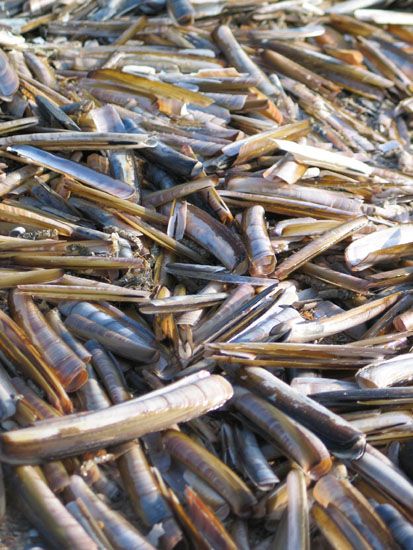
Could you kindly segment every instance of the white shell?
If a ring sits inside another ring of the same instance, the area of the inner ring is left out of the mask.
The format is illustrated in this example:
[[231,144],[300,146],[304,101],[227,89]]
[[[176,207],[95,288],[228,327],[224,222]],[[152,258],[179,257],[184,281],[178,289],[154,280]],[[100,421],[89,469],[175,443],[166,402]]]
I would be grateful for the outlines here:
[[394,246],[413,243],[413,224],[403,224],[390,228],[381,230],[371,233],[352,242],[347,248],[345,252],[345,259],[349,267],[354,270],[361,270],[366,268],[373,264],[373,261],[364,262],[369,255],[377,251],[383,251]]

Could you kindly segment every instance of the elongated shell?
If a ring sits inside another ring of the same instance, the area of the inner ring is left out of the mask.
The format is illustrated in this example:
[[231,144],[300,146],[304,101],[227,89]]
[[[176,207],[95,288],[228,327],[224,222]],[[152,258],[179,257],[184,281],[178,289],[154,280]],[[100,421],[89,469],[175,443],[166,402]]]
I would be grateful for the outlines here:
[[92,321],[78,314],[70,314],[65,321],[65,325],[75,334],[84,339],[94,339],[103,344],[111,351],[125,358],[142,362],[151,362],[159,358],[159,352],[143,344],[138,344],[132,340],[113,330],[108,329],[99,324]]
[[143,398],[136,399],[99,411],[78,414],[40,422],[36,426],[4,433],[0,437],[0,455],[4,461],[14,463],[29,463],[34,464],[53,459],[76,455],[84,452],[131,440],[142,435],[164,429],[178,422],[189,420],[221,406],[232,396],[232,387],[223,377],[212,375],[188,385],[167,391],[161,396],[148,394]]
[[129,400],[132,396],[130,392],[126,388],[120,367],[108,351],[100,344],[93,340],[88,340],[85,345],[86,349],[91,353],[93,366],[106,389],[106,390],[113,404],[117,404]]
[[396,508],[389,504],[380,504],[375,507],[375,510],[389,528],[400,547],[407,550],[413,546],[413,525],[405,519]]
[[96,172],[88,167],[45,151],[36,148],[29,145],[18,145],[9,147],[9,150],[23,157],[40,166],[47,168],[56,172],[73,178],[85,184],[114,196],[127,199],[134,195],[134,191],[130,186],[123,182],[114,179],[104,174]]
[[214,548],[225,550],[237,550],[237,546],[218,518],[208,506],[203,501],[188,485],[185,489],[185,498],[188,508],[188,515],[191,517],[194,524],[212,546]]
[[294,550],[298,549],[305,550],[310,550],[310,529],[309,524],[307,490],[305,478],[303,472],[297,469],[292,469],[287,476],[288,510],[288,550]]
[[195,11],[190,1],[191,0],[167,0],[167,5],[168,9],[173,17],[179,25],[188,25],[193,24],[194,21]]
[[384,388],[390,386],[402,385],[410,382],[413,378],[413,354],[401,354],[396,357],[374,363],[363,368],[357,372],[356,379],[361,387],[370,388]]
[[235,288],[228,297],[213,314],[209,318],[202,322],[198,323],[194,329],[193,333],[193,337],[195,341],[200,343],[208,340],[211,334],[213,334],[217,327],[219,321],[229,319],[234,311],[254,297],[254,290],[252,286],[244,284]]
[[85,339],[94,339],[98,341],[108,349],[122,356],[141,362],[149,362],[156,361],[159,356],[159,352],[154,346],[154,337],[142,326],[125,316],[121,317],[117,316],[115,312],[109,311],[101,306],[86,302],[67,302],[59,304],[59,310],[67,316],[65,324],[71,331]]
[[45,317],[50,324],[53,329],[59,336],[72,350],[84,363],[89,363],[91,359],[91,355],[80,342],[76,340],[72,334],[68,331],[63,322],[57,309],[53,309],[48,312]]
[[315,501],[311,509],[313,518],[318,527],[333,548],[339,548],[343,550],[353,550],[353,548],[357,548],[361,550],[370,550],[371,546],[359,531],[354,526],[336,507],[329,505],[325,508]]
[[372,447],[368,447],[367,451],[360,460],[351,462],[351,467],[374,487],[400,505],[410,520],[413,516],[413,487],[409,479],[407,479],[401,470],[400,470],[381,453],[376,449]]
[[235,270],[239,273],[243,273],[246,268],[246,252],[241,240],[225,226],[204,211],[192,205],[188,205],[186,232],[189,237],[216,256],[222,263],[226,267],[230,270]]
[[241,517],[251,515],[252,508],[256,502],[255,498],[244,482],[229,468],[220,460],[187,436],[182,433],[175,430],[168,430],[163,437],[164,444],[169,453],[202,478],[226,500],[227,500],[234,512]]
[[243,230],[246,236],[248,253],[251,263],[250,272],[252,276],[262,276],[269,275],[274,271],[276,263],[275,255],[268,235],[264,216],[265,212],[263,207],[258,205],[245,210],[243,216]]
[[233,406],[255,424],[290,458],[297,462],[309,476],[316,480],[331,469],[331,458],[323,443],[312,433],[267,402],[244,389],[237,387],[235,391],[235,396],[232,402]]
[[69,513],[61,502],[53,493],[37,468],[30,466],[20,466],[15,469],[15,486],[23,511],[50,543],[52,547],[68,550],[75,548],[81,550],[98,550],[97,546],[73,516]]
[[332,506],[340,511],[353,525],[374,548],[383,550],[387,548],[395,548],[394,542],[390,534],[381,520],[367,500],[347,479],[338,479],[330,474],[317,481],[313,493],[315,500],[325,508]]
[[341,333],[343,331],[359,325],[377,316],[395,303],[400,297],[400,293],[395,293],[372,301],[339,314],[316,321],[311,321],[307,323],[298,323],[293,326],[287,337],[287,342],[307,342],[335,334]]
[[64,388],[68,391],[74,391],[80,388],[87,380],[88,376],[85,368],[85,364],[59,336],[48,323],[41,312],[30,297],[15,291],[10,294],[10,305],[16,320],[37,347],[44,357],[48,359],[53,366],[56,373]]
[[[265,94],[269,96],[277,96],[279,92],[277,88],[273,85],[266,75],[258,67],[241,47],[229,27],[225,25],[221,25],[215,32],[215,38],[219,46],[224,53],[230,63],[241,72],[246,72],[257,79],[258,83],[257,87]],[[278,123],[282,123],[282,116],[280,112]]]
[[237,444],[237,454],[242,467],[245,472],[254,485],[259,489],[265,491],[271,490],[279,481],[273,470],[263,454],[254,433],[247,429],[235,428],[235,437]]
[[171,517],[172,513],[167,504],[160,491],[155,477],[150,467],[142,447],[137,440],[116,448],[116,452],[121,452],[121,456],[117,460],[117,465],[124,485],[134,508],[136,512],[145,524],[151,526],[164,520]]
[[338,242],[348,237],[365,226],[368,222],[367,217],[360,217],[342,224],[334,228],[327,231],[310,243],[281,263],[275,271],[275,276],[280,279],[284,279],[294,271],[312,259]]
[[314,432],[335,455],[342,457],[360,457],[364,451],[366,443],[363,433],[341,417],[315,401],[299,392],[263,368],[257,367],[247,367],[238,375],[241,383],[263,395],[273,403],[278,408]]
[[374,232],[352,242],[347,248],[345,252],[345,258],[348,265],[352,270],[359,271],[364,269],[380,261],[385,261],[387,248],[390,252],[393,247],[413,243],[413,224],[404,224]]
[[14,69],[10,64],[8,59],[5,53],[0,49],[0,97],[5,101],[11,101],[12,97],[18,89],[19,85],[19,80],[16,73]]
[[71,477],[70,486],[70,490],[76,499],[80,499],[84,503],[91,514],[96,520],[103,523],[106,536],[114,547],[120,550],[127,550],[133,548],[137,550],[155,550],[153,546],[147,541],[141,533],[120,514],[112,510],[91,490],[80,476],[75,475]]
[[61,383],[52,367],[39,353],[35,346],[31,343],[23,330],[10,318],[0,309],[0,349],[25,375],[33,380],[46,394],[49,401],[59,410],[68,412],[72,412],[73,408],[72,404]]

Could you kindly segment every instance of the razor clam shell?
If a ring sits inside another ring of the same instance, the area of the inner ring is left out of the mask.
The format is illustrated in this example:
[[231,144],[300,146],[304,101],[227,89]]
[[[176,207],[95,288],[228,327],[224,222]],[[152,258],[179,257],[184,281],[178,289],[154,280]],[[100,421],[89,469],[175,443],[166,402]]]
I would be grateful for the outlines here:
[[268,47],[291,58],[298,63],[303,63],[312,70],[317,69],[322,75],[326,75],[335,82],[341,84],[345,83],[347,79],[353,91],[357,92],[364,88],[358,88],[354,85],[362,83],[369,87],[388,88],[392,86],[393,82],[375,73],[348,65],[330,56],[315,51],[307,50],[280,42],[271,41],[265,44]]
[[77,269],[105,269],[116,268],[120,269],[137,268],[142,267],[142,260],[138,258],[103,257],[99,256],[54,256],[48,255],[20,253],[19,252],[13,253],[4,253],[0,256],[0,260],[4,258],[9,259],[11,257],[17,265],[36,267],[57,267]]
[[161,494],[155,477],[149,465],[142,447],[138,440],[122,446],[117,446],[116,451],[122,453],[117,460],[117,465],[125,487],[134,508],[139,516],[146,525],[152,526],[172,516],[172,513]]
[[238,375],[239,381],[245,386],[263,396],[285,413],[314,432],[336,456],[344,457],[348,456],[359,457],[363,454],[366,443],[362,431],[325,407],[312,399],[300,393],[264,369],[257,367],[249,367],[242,370]]
[[[155,146],[142,150],[142,155],[149,161],[160,165],[178,176],[188,178],[196,178],[201,175],[203,168],[202,163],[195,158],[182,154],[169,145],[161,141],[157,141]],[[133,122],[126,118],[124,121],[127,130],[132,134],[141,134],[141,130]]]
[[409,354],[401,354],[396,357],[373,363],[359,370],[356,374],[356,379],[359,385],[364,388],[383,388],[391,386],[403,385],[409,383],[413,378],[413,355]]
[[[242,328],[252,316],[253,318],[258,311],[262,311],[271,305],[276,298],[280,291],[279,285],[272,285],[256,295],[251,296],[248,300],[241,299],[239,303],[234,304],[234,300],[228,301],[226,305],[231,306],[222,311],[223,315],[219,314],[216,319],[215,323],[211,323],[203,336],[206,342],[219,337],[221,340],[231,336]],[[248,296],[250,295],[250,289],[245,289]],[[204,331],[201,325],[200,332]],[[201,338],[199,333],[196,338]],[[241,289],[241,293],[241,297],[243,293]]]
[[225,226],[217,221],[204,211],[192,205],[188,205],[187,215],[186,232],[189,237],[215,255],[223,264],[228,270],[236,270],[237,274],[242,274],[246,269],[246,252],[243,244],[241,240]]
[[[320,301],[315,307],[313,311],[314,317],[318,319],[331,316],[338,313],[345,311],[340,307],[330,301]],[[360,325],[345,332],[348,334],[348,335],[356,340],[362,337],[366,331],[366,325]]]
[[0,310],[0,350],[16,369],[21,371],[26,376],[34,381],[45,393],[49,401],[60,411],[73,412],[73,406],[61,383],[57,377],[51,365],[47,363],[29,339],[23,330],[9,317],[4,312]]
[[321,280],[336,286],[357,292],[363,294],[369,293],[369,283],[365,280],[353,276],[348,274],[335,271],[326,267],[317,265],[311,262],[307,262],[301,269],[306,274],[320,279]]
[[350,421],[352,425],[368,435],[373,434],[370,439],[379,440],[386,437],[386,433],[392,429],[400,435],[401,434],[406,432],[406,436],[409,437],[409,432],[411,432],[413,423],[413,417],[406,412],[384,412],[380,414],[373,414],[364,418],[355,419]]
[[223,190],[218,192],[225,200],[228,205],[243,207],[247,207],[256,204],[260,204],[265,208],[266,212],[272,212],[278,214],[316,216],[323,219],[338,220],[347,219],[353,216],[353,212],[336,207],[327,207],[323,204],[321,205],[316,202],[307,201],[275,195],[271,196],[240,192]]
[[42,172],[42,169],[39,167],[28,165],[22,167],[7,174],[4,180],[0,181],[0,197],[8,194],[14,189],[19,186],[26,180]]
[[406,549],[410,547],[413,543],[413,526],[390,504],[375,504],[375,510],[388,527],[392,533],[394,538],[401,548]]
[[157,299],[152,299],[148,301],[148,305],[143,305],[138,308],[142,313],[149,314],[168,313],[170,312],[175,313],[184,312],[206,307],[211,307],[224,300],[228,297],[227,293],[222,292],[218,292],[210,295],[200,295],[170,296],[169,298]]
[[411,518],[412,514],[412,504],[413,488],[411,484],[397,467],[392,464],[391,466],[382,458],[383,454],[376,450],[372,451],[369,448],[359,461],[352,461],[350,467],[371,483],[381,492],[388,495],[398,503],[402,505],[407,515]]
[[107,350],[100,344],[93,340],[89,340],[85,343],[85,347],[91,355],[91,360],[94,368],[107,391],[113,404],[117,404],[129,400],[133,395],[126,389],[123,375],[119,365]]
[[0,53],[0,95],[3,101],[11,101],[12,97],[16,92],[19,86],[19,79],[6,54],[1,50]]
[[184,471],[183,478],[196,492],[204,501],[208,506],[214,510],[217,517],[222,520],[225,520],[228,516],[230,512],[229,506],[225,500],[209,485],[189,469]]
[[70,313],[65,320],[65,326],[75,334],[85,340],[94,339],[103,344],[111,351],[125,358],[145,363],[151,363],[159,358],[159,352],[154,348],[143,342],[137,342],[134,334],[132,339],[104,326],[76,313]]
[[265,74],[258,67],[242,49],[229,27],[225,25],[222,25],[216,29],[215,36],[217,43],[231,64],[239,70],[248,73],[258,80],[257,87],[265,94],[269,96],[278,96],[278,90],[271,82]]
[[385,297],[373,300],[369,303],[318,321],[311,321],[307,323],[297,323],[291,329],[287,337],[287,342],[309,342],[316,339],[339,333],[343,331],[359,325],[375,317],[384,311],[396,302],[400,295],[396,293]]
[[65,505],[67,509],[70,513],[78,522],[84,529],[97,546],[98,550],[103,550],[111,545],[103,533],[98,527],[85,510],[83,503],[78,501],[71,501]]
[[[147,136],[134,136],[133,134],[109,132],[93,132],[66,131],[60,132],[34,134],[23,134],[0,138],[0,148],[13,150],[15,146],[34,145],[38,147],[42,147],[46,150],[53,150],[62,151],[67,149],[70,150],[106,148],[117,147],[123,146],[129,148],[154,147],[156,142],[147,139]],[[40,161],[39,156],[32,158],[33,162]],[[44,162],[48,161],[50,166],[50,158],[45,157]],[[19,154],[24,154],[24,151],[15,150]]]
[[262,452],[255,436],[252,432],[244,428],[236,428],[235,433],[235,437],[238,444],[237,449],[242,468],[254,485],[259,489],[265,491],[271,490],[280,480],[273,471]]
[[78,390],[76,396],[79,402],[78,409],[84,411],[94,411],[104,409],[111,405],[111,401],[99,383],[91,365],[87,365],[86,369],[88,376],[86,383]]
[[237,164],[242,164],[262,154],[270,153],[278,148],[274,141],[277,138],[286,138],[294,136],[295,134],[308,131],[308,123],[305,121],[300,121],[256,134],[226,145],[222,149],[224,155],[230,158],[237,155]]
[[275,276],[281,279],[285,278],[291,273],[306,263],[313,258],[343,239],[347,238],[355,232],[367,225],[368,221],[366,217],[360,217],[342,224],[334,228],[327,231],[310,243],[304,247],[298,252],[282,262],[275,271]]
[[362,21],[373,22],[377,24],[390,25],[413,25],[413,19],[412,15],[404,12],[399,12],[382,10],[376,9],[356,9],[354,13],[355,17]]
[[145,196],[144,203],[149,206],[157,207],[159,206],[186,196],[195,192],[212,187],[217,183],[217,179],[209,178],[202,178],[188,183],[180,184],[168,189],[163,189]]
[[250,259],[250,272],[252,276],[269,275],[273,272],[276,264],[275,254],[274,254],[265,224],[265,210],[258,205],[245,210],[244,209],[242,226],[246,237],[248,254]]
[[391,408],[408,407],[413,400],[413,390],[409,387],[391,387],[389,388],[349,389],[327,391],[323,392],[315,392],[309,395],[311,398],[324,405],[330,407],[351,409],[355,408],[376,407],[379,405],[382,407]]
[[348,479],[339,479],[333,476],[333,474],[329,474],[318,481],[313,491],[314,499],[327,510],[329,506],[337,508],[353,525],[365,538],[369,544],[379,549],[390,548],[395,548],[391,536],[380,519],[375,513],[374,510],[362,493],[352,486]]
[[35,345],[40,352],[54,368],[57,376],[66,390],[70,392],[81,388],[86,382],[88,377],[85,364],[58,335],[49,324],[46,319],[30,297],[21,294],[17,291],[13,291],[10,296],[10,306],[14,318],[19,325]]
[[99,282],[96,286],[92,287],[80,285],[70,285],[66,284],[62,285],[56,284],[51,285],[21,284],[17,285],[17,289],[23,294],[27,294],[38,297],[75,300],[76,299],[82,300],[86,298],[91,301],[104,299],[108,301],[115,301],[122,302],[126,301],[135,302],[146,302],[145,294],[140,291],[135,292],[130,289],[122,289],[115,287],[111,289],[109,284],[107,287],[99,287]]
[[[408,364],[413,335],[408,329],[413,276],[413,245],[408,236],[413,217],[412,82],[413,27],[392,21],[409,22],[411,0],[385,0],[376,6],[365,0],[281,0],[121,0],[82,2],[42,0],[5,0],[0,3],[0,100],[0,419],[0,452],[6,480],[20,464],[40,480],[35,497],[22,510],[50,547],[142,548],[267,549],[325,548],[389,550],[408,545],[412,519],[412,390]],[[54,372],[67,366],[69,357],[89,373],[88,382],[68,396]],[[0,474],[1,533],[15,541],[15,519],[5,497]],[[7,316],[9,296],[32,323],[23,330]],[[11,486],[13,497],[28,496],[21,484]],[[387,19],[387,25],[362,20],[365,14]],[[74,534],[77,524],[85,533],[77,544]],[[386,502],[386,519],[376,510]],[[3,370],[12,382],[1,384]],[[30,460],[42,465],[30,470]]]
[[186,25],[193,24],[194,21],[195,11],[190,0],[167,0],[167,7],[172,16],[176,21],[180,25]]
[[320,505],[316,502],[314,502],[311,509],[312,516],[317,526],[330,544],[334,547],[348,548],[349,550],[356,547],[364,550],[368,550],[371,546],[363,536],[341,512],[338,508],[329,505],[325,508]]
[[284,291],[268,309],[264,312],[258,318],[253,320],[249,325],[239,332],[235,337],[231,338],[231,342],[256,342],[265,341],[269,339],[273,329],[280,323],[287,322],[291,323],[295,321],[302,321],[302,318],[296,310],[288,306],[296,301],[297,296],[295,287],[292,285],[286,287]]
[[81,550],[95,550],[99,548],[83,528],[53,493],[43,478],[38,469],[32,466],[25,465],[16,468],[13,477],[14,485],[22,508],[37,528],[55,548],[66,548],[75,547]]
[[248,285],[240,285],[230,293],[228,297],[212,315],[207,319],[195,326],[193,333],[194,342],[205,342],[214,332],[219,322],[228,318],[234,310],[234,308],[238,308],[249,301],[254,296],[254,292],[252,287]]
[[35,99],[42,117],[57,121],[61,127],[66,128],[70,130],[81,131],[80,127],[66,114],[64,110],[44,96],[38,95]]
[[211,105],[213,101],[199,93],[190,91],[180,87],[156,80],[151,80],[142,76],[127,74],[115,69],[99,69],[88,74],[89,78],[97,79],[99,81],[107,81],[119,84],[130,91],[142,91],[147,94],[154,97],[160,96],[196,104],[196,105],[207,106]]
[[74,475],[71,479],[69,488],[75,499],[80,499],[86,505],[92,516],[97,520],[103,523],[105,533],[110,543],[120,549],[135,548],[142,550],[154,550],[154,547],[145,539],[141,533],[120,514],[112,510],[91,490],[80,476]]
[[290,458],[297,462],[304,471],[313,479],[317,479],[331,469],[331,459],[327,450],[320,440],[311,432],[290,418],[278,409],[263,399],[254,395],[244,388],[236,387],[232,403],[233,407],[244,415],[255,425],[262,429],[266,436],[272,441]]
[[213,547],[221,547],[226,548],[229,550],[236,550],[237,547],[229,534],[217,516],[204,503],[194,490],[188,486],[185,489],[184,494],[188,509],[188,514],[191,518],[195,526],[199,528],[206,540],[210,542]]
[[300,393],[307,396],[315,394],[332,392],[336,390],[350,390],[357,389],[357,384],[350,382],[322,377],[314,376],[297,376],[291,380],[291,387]]
[[175,430],[167,430],[163,435],[163,440],[166,450],[176,459],[184,463],[186,467],[192,470],[204,480],[226,500],[237,516],[244,517],[251,515],[252,509],[256,502],[255,498],[246,485],[237,475],[234,471],[229,468],[212,454],[197,444],[187,436],[182,433]]
[[337,153],[323,150],[311,146],[303,145],[290,141],[278,139],[274,139],[274,142],[277,147],[292,154],[297,161],[305,164],[333,170],[352,175],[362,174],[368,176],[372,174],[373,168],[364,163]]
[[269,279],[257,277],[251,277],[243,275],[235,275],[230,273],[222,267],[179,263],[170,263],[165,266],[166,272],[175,275],[189,278],[207,280],[241,285],[246,284],[253,286],[269,286],[274,284],[274,279]]
[[40,422],[35,426],[5,433],[0,436],[0,455],[3,461],[15,464],[38,464],[46,460],[52,460],[75,455],[80,453],[131,440],[142,435],[158,431],[179,422],[189,420],[221,406],[232,396],[232,387],[225,379],[216,375],[212,375],[197,382],[168,391],[161,396],[148,394],[141,398],[130,400],[124,403],[98,411],[76,414]]
[[154,345],[154,336],[151,330],[145,327],[145,325],[135,320],[116,308],[109,306],[109,304],[101,303],[97,304],[86,302],[65,302],[58,305],[59,310],[63,315],[68,316],[72,314],[78,314],[97,324],[114,331],[123,336],[139,344]]
[[[175,321],[177,325],[186,325],[193,326],[197,324],[205,312],[203,307],[193,310],[189,310],[178,317],[177,317]],[[222,285],[219,283],[211,282],[204,287],[199,290],[198,294],[202,296],[206,294],[215,294],[219,293],[222,289]]]
[[29,145],[8,146],[8,150],[21,156],[31,162],[39,166],[46,168],[63,175],[69,176],[87,185],[106,192],[111,195],[126,199],[131,197],[134,192],[128,185],[103,174],[99,174],[86,166],[71,161]]
[[219,348],[222,352],[230,352],[253,353],[267,356],[292,357],[299,357],[305,354],[307,360],[313,359],[348,357],[350,358],[363,357],[367,358],[376,357],[380,357],[383,355],[392,355],[392,351],[374,346],[368,347],[362,346],[325,344],[315,344],[291,342],[253,342],[228,343],[222,342],[209,344],[210,348],[215,349]]
[[0,288],[10,288],[19,286],[21,284],[46,283],[58,280],[63,274],[63,269],[35,269],[28,271],[16,271],[13,269],[9,270],[0,270]]
[[[363,203],[360,199],[338,191],[324,190],[322,194],[315,194],[312,189],[303,185],[279,183],[275,184],[263,178],[243,176],[228,179],[227,189],[247,193],[256,193],[271,197],[282,197],[316,203],[349,212],[355,215],[362,213],[362,209]],[[308,220],[311,224],[311,229],[318,229],[319,234],[323,232],[323,225],[326,230],[332,229],[338,225],[330,220],[321,221],[310,218],[302,218],[300,221]],[[281,229],[286,224],[294,223],[294,220],[283,220],[276,227]],[[278,232],[276,228],[277,234],[284,234]],[[317,224],[321,225],[317,228]]]
[[287,482],[288,504],[287,510],[288,522],[288,539],[287,548],[292,549],[299,548],[306,550],[310,549],[310,530],[308,513],[309,511],[308,507],[307,490],[306,483],[303,472],[297,469],[292,469],[287,476]]
[[386,229],[372,233],[354,241],[346,248],[345,255],[346,262],[351,269],[357,271],[363,270],[372,265],[381,259],[385,261],[386,249],[405,244],[409,244],[413,242],[413,224],[405,224]]

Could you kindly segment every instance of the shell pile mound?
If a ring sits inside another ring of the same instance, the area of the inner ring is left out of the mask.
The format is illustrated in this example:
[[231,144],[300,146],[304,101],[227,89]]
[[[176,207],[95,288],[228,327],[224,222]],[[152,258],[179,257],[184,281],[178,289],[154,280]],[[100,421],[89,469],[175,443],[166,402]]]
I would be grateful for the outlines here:
[[412,1],[330,0],[4,0],[0,6],[0,462],[0,515],[7,524],[8,506],[21,509],[35,530],[28,547],[86,550],[192,550],[413,549],[413,56]]

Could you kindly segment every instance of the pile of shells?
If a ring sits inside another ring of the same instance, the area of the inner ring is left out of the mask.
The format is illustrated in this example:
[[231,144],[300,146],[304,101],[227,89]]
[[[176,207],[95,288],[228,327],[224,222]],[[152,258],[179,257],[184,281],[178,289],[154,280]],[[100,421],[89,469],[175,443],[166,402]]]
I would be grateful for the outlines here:
[[0,456],[3,472],[0,496],[0,515],[7,524],[7,502],[21,510],[40,535],[44,548],[91,550],[174,549],[248,550],[321,548],[377,550],[413,549],[413,286],[413,24],[410,2],[273,0],[5,0],[0,3]]

